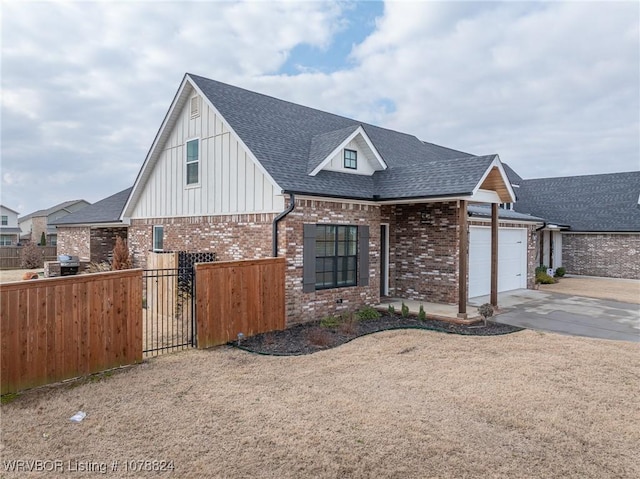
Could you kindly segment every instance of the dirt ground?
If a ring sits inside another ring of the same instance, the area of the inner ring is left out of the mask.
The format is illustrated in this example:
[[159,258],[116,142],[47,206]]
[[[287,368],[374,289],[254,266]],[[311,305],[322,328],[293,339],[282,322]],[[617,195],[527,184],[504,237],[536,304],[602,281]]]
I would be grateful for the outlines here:
[[26,272],[33,272],[37,273],[42,277],[44,277],[44,269],[40,268],[41,269],[27,269],[5,270],[0,270],[0,283],[5,283],[18,281],[22,281],[23,275]]
[[558,283],[551,285],[540,285],[540,290],[559,293],[603,299],[607,299],[636,304],[640,304],[640,280],[603,278],[577,277],[563,277]]
[[[531,478],[535,477],[640,478],[640,460],[636,451],[640,438],[640,373],[637,345],[633,344],[525,331],[503,336],[469,337],[426,331],[406,330],[378,333],[357,339],[338,348],[305,356],[277,357],[252,354],[225,346],[205,351],[193,350],[162,356],[104,378],[82,384],[74,383],[27,392],[1,407],[2,477],[31,476],[5,472],[10,460],[61,460],[61,469],[72,477],[178,477],[185,478],[242,477],[439,477]],[[174,473],[142,473],[134,461],[173,461]],[[88,414],[80,424],[68,421],[80,409]],[[72,472],[80,467],[102,472]]]

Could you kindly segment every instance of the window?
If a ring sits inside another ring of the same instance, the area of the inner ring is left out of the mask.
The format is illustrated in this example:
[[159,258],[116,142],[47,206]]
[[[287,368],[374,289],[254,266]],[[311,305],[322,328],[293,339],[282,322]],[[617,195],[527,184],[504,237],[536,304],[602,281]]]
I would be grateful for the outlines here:
[[358,242],[356,226],[316,225],[316,289],[321,289],[351,286],[355,286],[357,282],[357,246]]
[[199,139],[194,139],[196,140],[191,140],[186,143],[186,184],[189,185],[199,184]]
[[12,238],[14,238],[10,235],[0,235],[0,246],[11,246],[12,244]]
[[3,226],[7,226],[8,224],[8,216],[6,215],[2,215],[1,218],[1,225]]
[[153,229],[153,251],[163,251],[163,226],[154,226]]
[[344,152],[344,167],[348,169],[357,169],[357,151],[345,149]]
[[49,235],[48,240],[48,244],[51,246],[57,246],[57,234],[53,234],[55,235]]
[[500,203],[499,207],[500,209],[509,210],[513,210],[513,203]]

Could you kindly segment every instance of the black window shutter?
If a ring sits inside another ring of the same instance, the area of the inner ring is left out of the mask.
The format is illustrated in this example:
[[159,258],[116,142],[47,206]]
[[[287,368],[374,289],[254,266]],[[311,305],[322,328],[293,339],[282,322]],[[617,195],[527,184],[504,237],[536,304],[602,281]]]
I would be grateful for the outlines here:
[[311,292],[315,291],[316,275],[316,224],[303,224],[303,292]]
[[358,226],[359,258],[359,286],[369,286],[369,226]]

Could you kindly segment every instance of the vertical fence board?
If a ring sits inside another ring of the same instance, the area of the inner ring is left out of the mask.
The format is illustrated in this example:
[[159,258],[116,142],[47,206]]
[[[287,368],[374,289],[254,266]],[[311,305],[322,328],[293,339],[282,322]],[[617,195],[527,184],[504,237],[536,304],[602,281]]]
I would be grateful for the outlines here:
[[0,324],[1,343],[0,360],[2,378],[0,382],[2,394],[99,371],[112,367],[142,361],[142,325],[141,320],[142,270],[129,270],[116,272],[46,279],[21,283],[9,283],[0,285]]
[[285,266],[285,258],[269,258],[269,259],[196,264],[196,301],[197,341],[199,349],[227,343],[237,338],[238,333],[242,332],[247,337],[261,333],[285,328],[285,290],[284,286]]

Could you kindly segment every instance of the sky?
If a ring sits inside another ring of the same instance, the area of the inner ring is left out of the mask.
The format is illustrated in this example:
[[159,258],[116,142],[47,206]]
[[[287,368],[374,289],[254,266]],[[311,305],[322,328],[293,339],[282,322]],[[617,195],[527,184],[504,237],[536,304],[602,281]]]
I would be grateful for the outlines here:
[[95,202],[132,185],[186,71],[312,107],[415,135],[423,140],[479,155],[496,153],[525,179],[640,170],[640,2],[611,2],[349,2],[272,1],[226,2],[200,1],[39,2],[1,0],[1,83],[1,203],[25,215],[73,198]]

